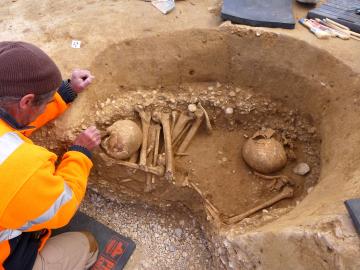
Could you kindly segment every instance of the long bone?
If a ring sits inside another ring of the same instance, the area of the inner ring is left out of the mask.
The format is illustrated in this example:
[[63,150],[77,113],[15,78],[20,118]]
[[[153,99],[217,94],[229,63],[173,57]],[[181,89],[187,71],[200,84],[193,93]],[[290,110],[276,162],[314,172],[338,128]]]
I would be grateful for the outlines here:
[[[128,162],[132,163],[136,163],[138,159],[139,155],[139,151],[137,151],[132,155],[131,155],[128,161]],[[135,173],[134,171],[136,170],[132,169],[128,169],[128,173],[131,174],[131,173],[133,174]]]
[[[155,145],[153,155],[153,161],[152,165],[155,166],[157,165],[159,153],[160,135],[161,130],[161,126],[158,124],[156,124],[155,127]],[[150,181],[151,179],[151,189],[153,189],[153,185],[155,184],[155,177],[156,176],[152,175]]]
[[106,156],[104,153],[102,156],[101,154],[102,159],[104,160],[107,166],[115,165],[119,165],[124,166],[131,169],[140,170],[144,172],[153,174],[157,176],[163,176],[164,174],[164,167],[163,165],[151,166],[142,166],[142,165],[126,161],[119,160],[115,160]]
[[265,202],[249,210],[244,213],[227,218],[223,218],[223,222],[228,225],[235,224],[246,218],[251,215],[265,208],[269,207],[274,204],[282,200],[287,198],[291,198],[293,196],[294,192],[293,188],[286,186],[282,191],[282,192]]
[[163,129],[164,138],[165,152],[166,169],[165,170],[165,179],[169,181],[173,181],[174,179],[174,158],[171,139],[170,120],[170,114],[168,113],[157,112],[152,115],[154,116],[153,117],[154,121],[161,122]]
[[[153,164],[153,150],[154,152],[156,141],[155,143],[156,136],[156,132],[155,125],[153,124],[151,124],[149,130],[148,147],[147,152],[147,156],[146,163],[147,161],[147,166],[152,166]],[[152,190],[152,186],[151,181],[152,174],[147,173],[146,176],[146,181],[145,183],[144,192],[149,192]]]
[[211,134],[213,129],[211,124],[209,116],[207,112],[200,102],[198,102],[197,106],[198,104],[198,106],[204,113],[206,124],[207,129],[208,133],[210,133]]
[[210,215],[215,222],[221,222],[220,217],[220,212],[214,205],[210,200],[208,200],[201,190],[193,183],[189,181],[188,180],[188,185],[194,189],[200,196],[203,200],[204,204],[204,206],[208,214],[209,215]]
[[279,175],[271,176],[262,174],[255,171],[252,173],[258,177],[262,178],[266,180],[270,180],[271,182],[268,186],[271,190],[275,190],[278,191],[284,186],[290,184],[288,185],[293,186],[294,184],[292,180],[288,177],[285,175]]
[[204,112],[201,110],[197,110],[195,113],[195,117],[196,117],[195,121],[191,127],[189,131],[186,135],[178,150],[179,153],[184,153],[193,138],[198,130],[204,118]]
[[175,125],[177,121],[178,115],[178,111],[175,111],[175,110],[171,112],[171,133],[173,137],[173,132]]
[[139,166],[146,166],[147,151],[148,139],[149,128],[150,126],[151,116],[149,112],[145,112],[143,107],[140,105],[136,105],[134,108],[135,111],[138,112],[139,116],[140,116],[142,125],[143,138],[140,154]]
[[220,214],[219,210],[214,206],[212,202],[210,202],[199,188],[200,187],[198,187],[193,183],[189,181],[189,185],[197,192],[204,201],[207,206],[211,209],[211,211],[218,215]]
[[154,166],[156,167],[148,166],[142,166],[138,164],[125,161],[115,161],[115,164],[125,166],[136,170],[140,170],[149,173],[159,176],[163,176],[164,174],[164,167],[162,166]]
[[191,127],[191,123],[187,123],[186,125],[175,140],[173,140],[173,147],[174,149],[179,146],[187,133]]
[[177,122],[176,123],[172,132],[172,142],[174,142],[178,137],[184,129],[188,123],[192,121],[194,119],[194,115],[187,112],[182,112],[178,118]]

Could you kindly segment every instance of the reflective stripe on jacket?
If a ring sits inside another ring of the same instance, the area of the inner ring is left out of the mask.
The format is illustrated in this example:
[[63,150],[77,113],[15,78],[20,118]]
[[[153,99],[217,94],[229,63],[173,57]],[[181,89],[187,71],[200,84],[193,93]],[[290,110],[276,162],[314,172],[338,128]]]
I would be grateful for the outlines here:
[[[40,250],[50,235],[50,229],[62,227],[68,223],[76,211],[85,193],[89,173],[92,166],[91,160],[84,154],[78,151],[69,151],[65,153],[59,165],[55,167],[57,156],[44,148],[33,144],[27,136],[35,129],[40,127],[66,110],[67,105],[57,92],[54,101],[48,105],[45,112],[33,123],[34,129],[21,131],[14,128],[5,119],[0,119],[0,270],[17,269],[15,265],[23,262],[27,263],[22,256],[35,261],[37,253],[31,254],[31,250],[27,253],[21,245],[23,243],[28,246]],[[29,262],[29,270],[34,262]]]

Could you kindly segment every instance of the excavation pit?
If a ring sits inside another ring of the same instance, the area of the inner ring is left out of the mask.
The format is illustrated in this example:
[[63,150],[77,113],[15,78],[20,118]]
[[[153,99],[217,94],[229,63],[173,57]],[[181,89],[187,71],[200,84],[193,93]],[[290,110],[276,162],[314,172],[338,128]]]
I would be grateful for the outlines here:
[[[358,131],[352,131],[355,110],[347,110],[347,104],[353,104],[358,95],[355,91],[359,84],[352,70],[330,55],[303,42],[276,34],[241,29],[231,26],[225,26],[218,30],[192,30],[127,41],[110,45],[107,49],[95,56],[91,69],[96,76],[97,82],[77,103],[74,107],[51,127],[36,136],[39,141],[58,152],[62,152],[78,131],[91,124],[95,124],[103,131],[118,119],[130,119],[136,121],[141,126],[138,114],[134,112],[134,106],[139,104],[149,111],[186,111],[189,104],[201,103],[208,113],[214,128],[212,134],[208,134],[204,122],[184,155],[175,158],[175,182],[157,178],[152,192],[144,192],[145,175],[108,162],[101,148],[94,154],[94,169],[90,177],[90,187],[107,198],[150,205],[171,212],[177,207],[188,209],[205,230],[213,260],[202,269],[216,268],[241,269],[346,269],[347,265],[355,266],[350,256],[355,256],[356,240],[350,237],[345,239],[344,235],[354,235],[354,231],[344,213],[342,201],[358,191],[347,185],[356,169],[355,162],[348,162],[356,152],[346,141],[352,139]],[[287,175],[294,192],[293,196],[258,211],[239,222],[229,225],[219,222],[205,211],[204,199],[188,182],[192,182],[219,211],[221,217],[238,215],[269,200],[284,187],[275,188],[270,181],[256,175],[252,169],[246,165],[241,156],[241,147],[257,130],[272,128],[286,149],[288,160],[285,168],[275,174]],[[294,167],[302,162],[308,163],[311,171],[302,177],[293,172]],[[54,141],[46,142],[41,138],[47,133],[65,143],[61,145]]]

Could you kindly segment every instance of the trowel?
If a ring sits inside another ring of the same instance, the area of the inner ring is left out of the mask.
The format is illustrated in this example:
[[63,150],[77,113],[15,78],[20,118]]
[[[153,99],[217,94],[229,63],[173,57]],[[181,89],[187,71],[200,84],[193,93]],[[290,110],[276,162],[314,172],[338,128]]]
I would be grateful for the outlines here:
[[164,14],[166,15],[167,14],[175,8],[175,1],[173,0],[152,0],[151,2],[153,6],[154,6]]

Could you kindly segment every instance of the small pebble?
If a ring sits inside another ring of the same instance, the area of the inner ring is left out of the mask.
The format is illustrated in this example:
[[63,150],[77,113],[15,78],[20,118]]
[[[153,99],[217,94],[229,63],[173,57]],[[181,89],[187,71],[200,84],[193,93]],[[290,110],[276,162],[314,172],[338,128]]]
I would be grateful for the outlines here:
[[191,112],[195,112],[197,110],[197,106],[194,104],[189,104],[188,106],[188,110]]
[[175,252],[176,251],[176,247],[172,244],[170,244],[168,248],[170,252]]
[[236,93],[234,91],[230,91],[229,96],[231,97],[235,97],[236,95]]
[[310,170],[310,168],[308,164],[306,163],[301,163],[297,164],[294,168],[293,171],[295,174],[303,176],[307,174]]
[[228,106],[225,110],[225,114],[230,115],[232,115],[234,111],[233,108],[229,107]]
[[175,234],[177,237],[181,237],[183,232],[181,228],[176,228],[175,230]]

